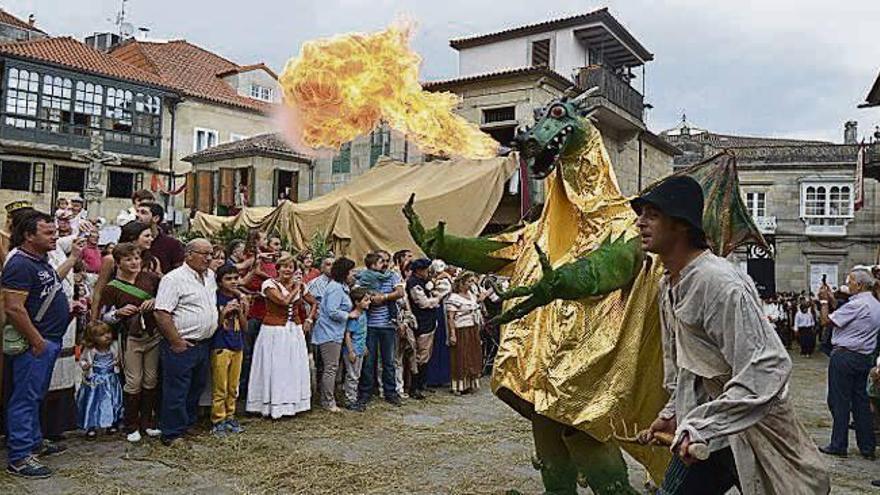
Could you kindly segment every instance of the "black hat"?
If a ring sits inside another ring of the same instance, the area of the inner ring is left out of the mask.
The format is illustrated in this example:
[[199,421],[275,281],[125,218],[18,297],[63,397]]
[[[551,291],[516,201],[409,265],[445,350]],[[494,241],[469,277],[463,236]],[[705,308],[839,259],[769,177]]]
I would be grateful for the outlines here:
[[411,261],[409,268],[412,270],[417,270],[426,269],[431,266],[431,260],[426,258],[421,258]]
[[664,180],[646,192],[631,201],[631,205],[637,214],[641,214],[642,208],[647,204],[654,206],[668,216],[682,220],[699,230],[703,230],[702,221],[704,202],[702,189],[699,183],[689,176],[679,175]]

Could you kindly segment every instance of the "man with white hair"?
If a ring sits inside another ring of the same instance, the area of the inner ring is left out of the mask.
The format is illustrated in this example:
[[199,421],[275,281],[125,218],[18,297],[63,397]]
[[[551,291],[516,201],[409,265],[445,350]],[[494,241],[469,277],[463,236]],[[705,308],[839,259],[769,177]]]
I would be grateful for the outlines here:
[[215,274],[208,268],[214,254],[209,240],[198,238],[186,243],[184,264],[166,274],[160,282],[154,305],[154,314],[160,331],[164,338],[160,345],[160,360],[163,372],[160,423],[163,444],[171,445],[196,423],[199,398],[206,384],[209,368],[210,342],[218,324]]
[[828,455],[846,456],[848,447],[848,424],[851,413],[855,424],[856,438],[861,455],[868,459],[874,459],[876,442],[874,434],[866,387],[869,372],[873,365],[872,354],[875,350],[880,319],[880,303],[873,295],[872,291],[876,282],[869,269],[858,267],[848,273],[847,284],[851,296],[848,302],[829,315],[829,307],[834,304],[834,297],[827,285],[822,287],[818,295],[821,307],[820,324],[834,326],[831,341],[833,348],[829,363],[828,386],[828,403],[833,419],[832,433],[830,443],[819,450]]

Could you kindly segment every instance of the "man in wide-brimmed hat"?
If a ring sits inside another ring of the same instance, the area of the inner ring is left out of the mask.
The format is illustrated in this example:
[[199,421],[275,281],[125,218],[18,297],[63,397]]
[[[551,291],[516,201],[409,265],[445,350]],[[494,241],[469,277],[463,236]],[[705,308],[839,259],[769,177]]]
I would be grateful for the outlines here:
[[[795,417],[787,394],[792,362],[776,333],[762,313],[760,296],[749,278],[725,259],[713,254],[708,248],[702,222],[704,198],[700,185],[689,176],[673,176],[632,201],[644,250],[656,253],[666,268],[659,290],[664,359],[665,385],[672,396],[650,428],[650,435],[660,432],[672,434],[675,457],[668,468],[661,492],[667,494],[724,493],[736,485],[743,494],[787,493],[822,494],[831,489],[827,471],[809,435]],[[689,454],[689,446],[696,443],[707,444],[712,455],[701,463]]]

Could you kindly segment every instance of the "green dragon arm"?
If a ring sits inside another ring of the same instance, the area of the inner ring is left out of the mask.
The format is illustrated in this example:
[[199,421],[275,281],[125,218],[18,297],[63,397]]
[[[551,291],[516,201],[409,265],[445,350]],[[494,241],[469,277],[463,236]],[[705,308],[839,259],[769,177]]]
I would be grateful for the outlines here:
[[446,233],[444,222],[439,222],[435,228],[425,230],[420,218],[413,208],[414,198],[414,193],[403,209],[403,214],[407,218],[409,231],[412,238],[427,256],[433,259],[439,258],[454,266],[482,274],[497,272],[506,266],[511,261],[503,259],[490,257],[490,254],[506,247],[509,243],[480,237],[470,238],[454,236]]
[[528,297],[493,320],[495,324],[503,324],[523,317],[532,311],[557,299],[570,300],[605,294],[617,289],[630,285],[640,270],[644,256],[639,238],[635,237],[626,241],[621,237],[613,241],[609,238],[593,251],[575,261],[554,269],[543,251],[535,245],[543,270],[542,279],[533,286],[515,287],[499,296],[504,299]]

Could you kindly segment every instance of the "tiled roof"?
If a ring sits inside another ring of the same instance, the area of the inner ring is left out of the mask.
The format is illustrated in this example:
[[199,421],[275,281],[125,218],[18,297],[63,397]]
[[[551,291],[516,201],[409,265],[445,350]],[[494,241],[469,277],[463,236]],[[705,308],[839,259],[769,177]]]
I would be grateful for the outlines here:
[[798,145],[755,146],[737,147],[728,148],[733,151],[741,165],[756,164],[818,163],[841,163],[849,165],[855,165],[859,144],[836,144],[828,143],[822,144],[806,143]]
[[187,156],[182,160],[192,163],[201,163],[212,162],[234,158],[256,156],[269,156],[307,163],[310,159],[296,152],[276,133],[259,134],[250,138],[218,145]]
[[162,79],[157,75],[141,69],[88,46],[81,42],[70,37],[54,37],[37,39],[26,41],[0,44],[0,54],[42,62],[46,62],[79,71],[157,86],[166,87]]
[[684,136],[680,135],[670,136],[664,133],[660,133],[662,137],[669,142],[675,145],[687,141],[708,144],[718,148],[755,147],[790,146],[809,145],[824,145],[831,144],[829,141],[759,137],[719,134],[708,132],[703,132]]
[[547,77],[559,83],[563,87],[573,86],[575,83],[562,75],[552,70],[542,67],[522,67],[520,68],[512,68],[489,73],[478,74],[443,80],[429,81],[422,83],[424,89],[432,91],[438,91],[447,89],[452,86],[474,82],[479,82],[498,79],[515,76],[532,75]]
[[113,57],[156,74],[169,86],[186,95],[214,102],[260,112],[267,112],[272,108],[272,104],[239,95],[235,89],[218,75],[241,71],[243,67],[214,53],[182,40],[163,42],[129,40],[109,52]]
[[218,77],[224,77],[231,74],[248,72],[254,70],[263,70],[269,73],[273,78],[277,79],[278,75],[270,68],[263,63],[254,64],[243,66],[239,66],[236,68],[224,71],[217,74]]
[[608,11],[607,7],[586,13],[512,28],[491,33],[455,39],[450,40],[450,46],[456,49],[468,48],[494,42],[542,33],[554,30],[577,26],[589,23],[604,23],[612,33],[640,56],[645,61],[653,60],[653,55],[626,30]]
[[46,34],[45,32],[35,26],[31,26],[28,22],[22,20],[15,16],[0,8],[0,23],[10,25],[21,29],[39,32],[40,33]]

